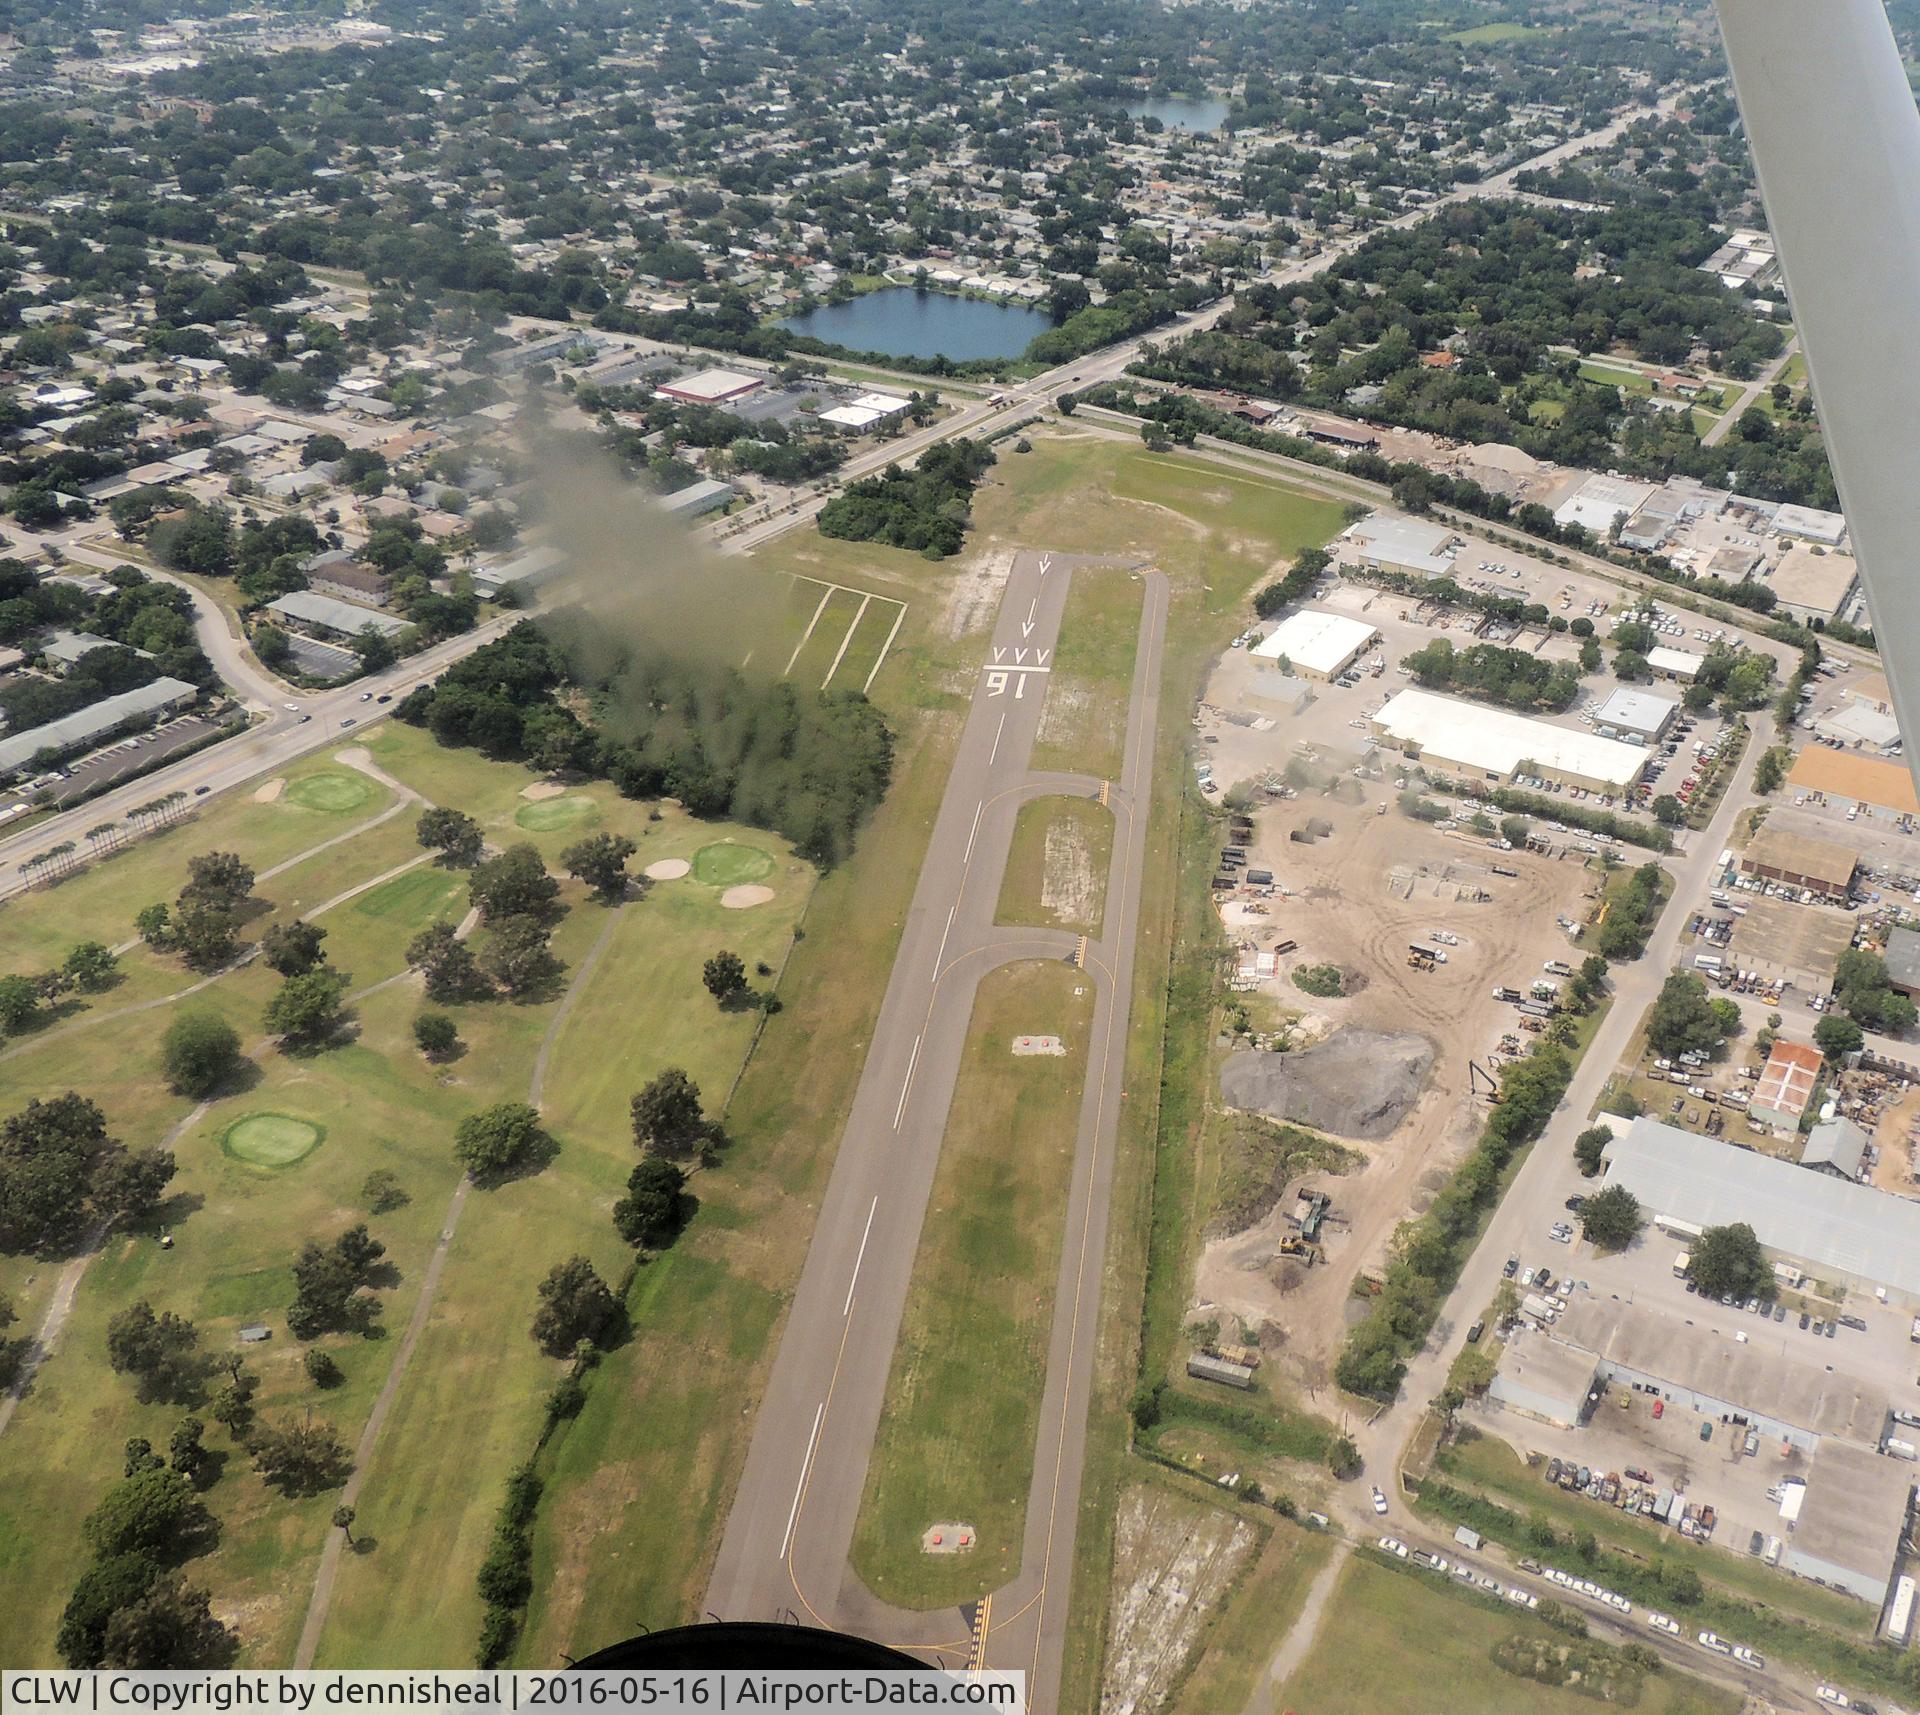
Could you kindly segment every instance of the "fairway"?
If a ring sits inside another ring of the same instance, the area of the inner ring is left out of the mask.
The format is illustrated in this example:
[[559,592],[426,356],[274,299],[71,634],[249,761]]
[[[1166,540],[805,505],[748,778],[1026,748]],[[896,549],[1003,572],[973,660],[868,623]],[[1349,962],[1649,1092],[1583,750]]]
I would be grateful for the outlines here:
[[287,1166],[302,1159],[324,1140],[324,1129],[310,1122],[278,1113],[255,1113],[235,1122],[221,1136],[221,1147],[228,1155],[260,1166],[275,1167]]
[[[977,1597],[1003,1585],[1019,1567],[1046,1358],[1092,1009],[1092,986],[1084,974],[1061,963],[1028,962],[996,970],[980,984],[914,1270],[852,1552],[853,1565],[874,1593],[901,1606],[925,1610]],[[935,1556],[922,1552],[921,1534],[940,1521],[966,1522],[977,1530],[977,1546],[963,1555]],[[1010,1051],[1014,1035],[1049,1032],[1065,1038],[1065,1056],[1016,1058]]]
[[1028,802],[1018,812],[996,916],[999,923],[1059,928],[1092,936],[1100,935],[1114,834],[1114,814],[1093,798],[1048,797]]
[[379,789],[374,781],[361,774],[342,771],[324,770],[294,781],[285,788],[282,798],[304,808],[330,814],[343,814],[359,808],[368,802]]
[[772,873],[775,866],[772,855],[760,848],[727,841],[707,845],[699,849],[692,858],[692,872],[695,879],[708,886],[723,888],[761,881]]
[[464,894],[464,877],[433,868],[423,868],[395,878],[369,890],[352,901],[351,908],[356,915],[399,927],[424,924],[438,915],[442,907]]
[[520,828],[543,833],[568,832],[589,828],[599,821],[599,812],[592,799],[581,794],[525,803],[516,810],[514,820]]

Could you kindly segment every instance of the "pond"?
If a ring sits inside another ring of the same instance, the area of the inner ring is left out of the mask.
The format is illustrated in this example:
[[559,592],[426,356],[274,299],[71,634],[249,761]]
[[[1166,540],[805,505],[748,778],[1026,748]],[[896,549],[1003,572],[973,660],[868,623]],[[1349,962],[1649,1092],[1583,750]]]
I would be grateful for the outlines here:
[[900,286],[881,288],[836,305],[824,305],[779,324],[793,332],[858,351],[919,358],[942,356],[954,360],[1011,358],[1019,355],[1033,339],[1054,326],[1050,314],[1030,308]]
[[1129,105],[1127,111],[1137,119],[1156,119],[1169,128],[1179,128],[1194,132],[1210,132],[1219,128],[1230,109],[1225,99],[1209,95],[1204,97],[1172,96],[1146,99]]

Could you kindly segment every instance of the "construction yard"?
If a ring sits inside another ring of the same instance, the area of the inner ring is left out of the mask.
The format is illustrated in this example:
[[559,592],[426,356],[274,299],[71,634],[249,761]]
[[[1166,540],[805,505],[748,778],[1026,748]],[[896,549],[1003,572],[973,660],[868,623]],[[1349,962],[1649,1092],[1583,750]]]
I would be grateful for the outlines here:
[[1542,850],[1501,850],[1499,838],[1411,819],[1396,804],[1403,778],[1368,755],[1349,706],[1379,689],[1368,679],[1356,688],[1288,681],[1309,697],[1295,713],[1247,700],[1248,656],[1235,650],[1222,658],[1198,715],[1200,749],[1241,811],[1232,831],[1245,863],[1214,899],[1239,969],[1235,981],[1251,1031],[1221,1059],[1221,1101],[1226,1108],[1321,1131],[1349,1146],[1348,1173],[1313,1177],[1333,1198],[1304,1256],[1292,1197],[1282,1194],[1216,1216],[1198,1262],[1191,1317],[1240,1327],[1299,1386],[1324,1385],[1349,1320],[1364,1304],[1351,1290],[1358,1275],[1383,1269],[1396,1227],[1426,1207],[1474,1136],[1500,1064],[1523,1051],[1547,1007],[1530,1001],[1530,1017],[1494,992],[1528,993],[1549,962],[1570,968],[1585,955],[1574,934],[1597,908],[1603,879],[1577,847],[1549,834]]

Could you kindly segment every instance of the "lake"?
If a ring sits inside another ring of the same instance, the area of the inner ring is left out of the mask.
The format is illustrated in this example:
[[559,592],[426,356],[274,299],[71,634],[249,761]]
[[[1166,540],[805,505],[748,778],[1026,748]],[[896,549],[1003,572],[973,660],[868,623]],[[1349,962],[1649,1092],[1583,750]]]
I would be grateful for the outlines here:
[[1127,110],[1134,118],[1156,118],[1169,128],[1180,128],[1195,132],[1210,132],[1219,128],[1230,110],[1226,99],[1211,96],[1196,98],[1179,96],[1143,100],[1129,105]]
[[1011,358],[1020,354],[1034,337],[1053,328],[1051,315],[1031,308],[896,285],[869,292],[841,304],[825,305],[779,324],[793,332],[858,351],[919,358],[942,356],[954,360]]

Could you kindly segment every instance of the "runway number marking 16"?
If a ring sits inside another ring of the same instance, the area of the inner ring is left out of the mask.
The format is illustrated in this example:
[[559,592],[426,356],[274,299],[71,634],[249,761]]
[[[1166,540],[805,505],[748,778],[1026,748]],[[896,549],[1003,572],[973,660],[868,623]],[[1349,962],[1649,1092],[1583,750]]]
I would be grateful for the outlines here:
[[[1014,700],[1023,700],[1026,675],[1050,673],[1049,660],[1053,650],[1048,648],[996,645],[993,649],[993,662],[984,669],[986,692],[989,697],[1001,697],[1011,689]],[[1030,654],[1033,658],[1030,664],[1026,659]]]

